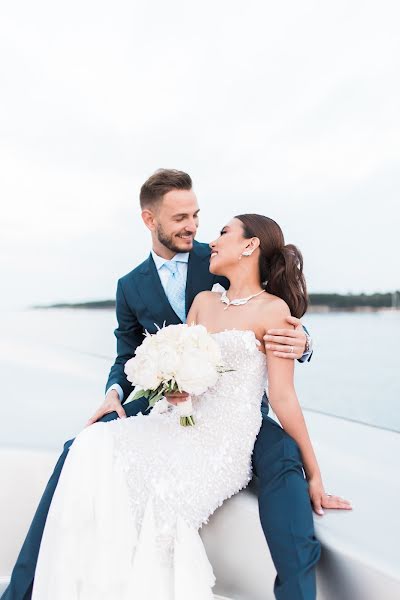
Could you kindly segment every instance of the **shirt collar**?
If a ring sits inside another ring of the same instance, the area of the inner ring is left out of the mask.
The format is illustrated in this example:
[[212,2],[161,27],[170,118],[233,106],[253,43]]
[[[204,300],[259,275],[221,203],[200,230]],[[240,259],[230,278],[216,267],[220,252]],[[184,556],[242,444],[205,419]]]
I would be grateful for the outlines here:
[[[169,259],[165,259],[159,256],[155,253],[153,249],[152,248],[151,253],[151,254],[155,263],[157,270],[160,270],[165,263],[170,261],[167,260]],[[172,261],[188,263],[189,256],[189,252],[185,252],[187,253],[178,253],[170,260]]]

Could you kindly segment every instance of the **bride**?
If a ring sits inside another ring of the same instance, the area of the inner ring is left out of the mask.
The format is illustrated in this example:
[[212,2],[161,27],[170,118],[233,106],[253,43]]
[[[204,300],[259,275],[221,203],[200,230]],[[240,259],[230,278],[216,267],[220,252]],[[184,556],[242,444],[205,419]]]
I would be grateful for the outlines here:
[[[162,412],[157,404],[149,415],[92,424],[79,433],[72,444],[53,497],[41,542],[32,595],[32,600],[211,600],[215,578],[198,531],[223,501],[247,485],[252,476],[251,459],[255,440],[261,425],[261,401],[268,378],[268,398],[275,413],[299,445],[306,472],[320,472],[293,384],[294,362],[277,357],[262,342],[268,329],[286,327],[285,317],[290,314],[301,317],[308,307],[301,253],[294,245],[285,245],[281,229],[273,220],[261,215],[248,214],[235,217],[223,228],[218,239],[211,243],[210,272],[228,277],[231,284],[227,293],[203,292],[197,295],[188,314],[187,323],[203,324],[220,346],[224,363],[233,371],[221,375],[216,385],[193,399],[195,427],[181,427],[175,406],[186,394],[170,395],[167,411]],[[322,484],[312,491],[315,496],[325,494]]]

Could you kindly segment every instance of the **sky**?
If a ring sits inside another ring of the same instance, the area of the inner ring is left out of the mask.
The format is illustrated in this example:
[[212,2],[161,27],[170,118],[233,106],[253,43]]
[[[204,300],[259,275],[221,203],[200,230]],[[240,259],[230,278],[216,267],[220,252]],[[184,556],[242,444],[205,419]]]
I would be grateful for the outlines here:
[[259,212],[276,220],[283,229],[287,243],[296,243],[302,252],[309,292],[369,293],[400,289],[399,249],[400,133],[400,38],[398,34],[400,6],[397,1],[346,0],[333,2],[309,1],[178,1],[72,0],[62,4],[47,0],[3,2],[0,6],[0,249],[1,307],[15,309],[37,304],[114,298],[118,278],[131,270],[150,253],[150,236],[141,221],[138,198],[141,184],[159,167],[175,168],[190,172],[201,209],[199,241],[210,241],[231,217],[242,212]]

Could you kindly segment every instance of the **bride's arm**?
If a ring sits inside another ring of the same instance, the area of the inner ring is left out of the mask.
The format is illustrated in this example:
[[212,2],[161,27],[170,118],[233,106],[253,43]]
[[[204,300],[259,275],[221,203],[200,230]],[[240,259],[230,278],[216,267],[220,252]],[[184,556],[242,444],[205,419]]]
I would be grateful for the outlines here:
[[[315,512],[323,514],[322,506],[330,508],[349,508],[349,502],[337,496],[328,496],[325,492],[319,467],[308,432],[304,417],[298,400],[294,385],[294,361],[289,361],[274,355],[273,350],[266,350],[268,377],[268,395],[269,401],[283,428],[298,444],[301,454],[305,472],[309,485],[309,492]],[[283,328],[287,318],[290,314],[288,306],[283,300],[277,299],[269,304],[265,318],[265,329],[278,328]]]
[[[288,361],[274,355],[272,350],[266,350],[268,377],[268,399],[283,428],[298,444],[301,452],[305,471],[308,480],[314,477],[321,477],[319,466],[313,449],[304,418],[297,396],[294,385],[294,361]],[[277,323],[283,323],[286,316],[291,313],[282,306],[270,308],[271,315],[269,316]],[[277,324],[275,328],[281,328]]]

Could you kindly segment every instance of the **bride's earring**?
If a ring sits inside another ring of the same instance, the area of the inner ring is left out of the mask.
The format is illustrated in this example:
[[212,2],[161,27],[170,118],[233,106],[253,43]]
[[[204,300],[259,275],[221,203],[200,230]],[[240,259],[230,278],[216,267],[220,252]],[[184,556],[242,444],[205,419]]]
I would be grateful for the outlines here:
[[241,260],[242,256],[250,256],[252,254],[253,250],[249,250],[242,252],[243,253],[239,256],[239,260]]

